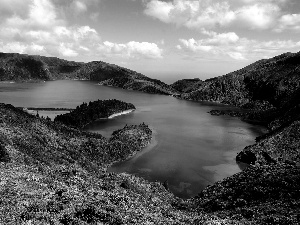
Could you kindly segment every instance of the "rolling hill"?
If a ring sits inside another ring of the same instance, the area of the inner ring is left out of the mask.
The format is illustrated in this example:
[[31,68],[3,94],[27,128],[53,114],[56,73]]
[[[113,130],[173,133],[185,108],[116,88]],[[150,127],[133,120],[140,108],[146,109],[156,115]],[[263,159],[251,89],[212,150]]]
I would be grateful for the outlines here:
[[36,56],[13,53],[0,53],[0,81],[33,82],[66,79],[76,79],[97,81],[102,85],[116,86],[120,88],[151,93],[171,95],[178,92],[168,85],[158,80],[150,78],[144,75],[128,69],[115,65],[100,61],[95,61],[87,63],[68,61],[54,57]]

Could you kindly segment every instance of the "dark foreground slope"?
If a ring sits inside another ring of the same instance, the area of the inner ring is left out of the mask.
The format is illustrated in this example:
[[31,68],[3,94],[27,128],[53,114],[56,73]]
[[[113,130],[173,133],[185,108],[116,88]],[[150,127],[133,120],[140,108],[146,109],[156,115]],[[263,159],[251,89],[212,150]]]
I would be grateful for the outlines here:
[[[105,168],[113,162],[123,160],[149,143],[151,136],[151,131],[147,125],[131,125],[114,132],[111,138],[107,139],[98,134],[87,133],[30,115],[9,105],[0,104],[0,191],[1,195],[0,208],[0,224],[94,224],[98,223],[109,224],[299,224],[300,199],[300,172],[297,162],[299,156],[290,157],[288,146],[285,146],[285,155],[278,156],[286,159],[276,161],[263,161],[258,157],[257,165],[249,167],[244,171],[206,188],[195,198],[185,201],[176,198],[159,183],[151,183],[131,175],[107,173]],[[299,134],[300,126],[298,121],[291,129],[284,131],[282,138],[292,144],[292,148],[299,149]],[[254,149],[263,147],[267,150],[273,147],[279,151],[284,145],[280,145],[275,141],[279,138],[274,136],[265,139],[253,146],[248,147]],[[276,160],[276,155],[269,154]]]
[[96,61],[87,63],[81,63],[64,60],[53,57],[35,56],[13,53],[0,53],[0,81],[12,81],[23,82],[44,81],[62,79],[76,79],[98,81],[103,85],[107,85],[114,86],[126,89],[135,90],[149,93],[164,94],[170,95],[176,93],[174,89],[168,85],[158,80],[152,79],[134,71],[111,64],[100,61]]
[[250,163],[252,160],[252,164],[242,172],[225,179],[207,188],[196,197],[191,203],[197,212],[206,212],[222,217],[228,217],[241,221],[246,220],[255,224],[300,224],[300,132],[300,121],[295,121],[290,125],[278,131],[261,138],[256,144],[247,147],[237,155],[237,160]]
[[[100,135],[83,132],[30,115],[9,105],[0,104],[0,191],[1,195],[0,208],[0,224],[191,224],[204,223],[208,221],[222,221],[216,217],[178,209],[177,200],[159,183],[151,183],[131,175],[107,173],[105,168],[112,162],[125,159],[131,154],[147,144],[151,137],[151,130],[145,125],[129,126],[115,132],[109,140]],[[221,220],[230,223],[235,222],[230,220]]]

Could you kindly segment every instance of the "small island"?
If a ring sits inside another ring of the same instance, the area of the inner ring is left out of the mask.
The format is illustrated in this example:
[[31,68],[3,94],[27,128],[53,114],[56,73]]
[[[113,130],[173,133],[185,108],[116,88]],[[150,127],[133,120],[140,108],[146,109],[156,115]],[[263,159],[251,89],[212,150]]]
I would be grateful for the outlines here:
[[104,118],[111,118],[115,116],[113,115],[120,114],[126,112],[128,113],[136,109],[133,104],[114,99],[110,100],[98,100],[93,102],[85,103],[81,104],[81,105],[76,107],[76,109],[67,114],[59,115],[53,120],[56,122],[60,122],[68,126],[81,129],[88,124],[97,120]]

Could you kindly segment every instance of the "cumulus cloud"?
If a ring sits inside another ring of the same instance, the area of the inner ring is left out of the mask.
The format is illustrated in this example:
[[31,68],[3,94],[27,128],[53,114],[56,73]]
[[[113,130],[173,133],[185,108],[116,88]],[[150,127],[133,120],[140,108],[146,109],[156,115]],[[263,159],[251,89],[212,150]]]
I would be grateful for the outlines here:
[[112,56],[119,56],[123,58],[145,58],[158,59],[162,58],[162,54],[163,50],[158,47],[157,44],[153,43],[145,42],[138,42],[132,41],[125,44],[121,44],[109,42],[110,41],[106,41],[102,43],[104,44],[99,44],[98,49],[100,53]]
[[211,31],[207,31],[206,29],[202,29],[201,32],[206,35],[211,36],[209,37],[211,38],[202,40],[204,42],[207,44],[214,45],[222,45],[231,43],[235,43],[239,40],[239,36],[235,33],[234,32],[222,33],[219,34],[215,32]]
[[213,41],[211,40],[215,37],[197,40],[192,38],[190,39],[179,39],[180,44],[176,46],[177,50],[184,52],[187,56],[194,57],[209,58],[213,58],[217,60],[221,60],[225,58],[235,60],[257,59],[262,58],[268,58],[281,53],[284,52],[292,51],[296,48],[300,48],[300,40],[299,42],[288,40],[261,41],[253,40],[245,38],[235,38],[234,42],[226,41],[228,38],[228,34],[217,34],[213,33],[214,36],[219,37],[224,37],[225,41],[220,39],[220,45],[214,44],[215,40]]
[[235,11],[236,19],[235,23],[239,23],[243,26],[246,26],[245,25],[251,29],[267,29],[273,27],[279,14],[280,10],[280,9],[277,5],[271,4],[267,4],[263,3],[265,4],[258,4],[246,6],[240,8]]
[[278,26],[274,29],[277,32],[281,32],[285,30],[289,30],[300,31],[300,14],[286,14],[288,15],[283,15],[279,20]]
[[74,46],[71,44],[70,43],[68,47],[65,43],[61,43],[59,49],[59,51],[62,56],[69,57],[74,57],[78,55],[78,52],[77,52],[71,48]]
[[[96,30],[89,26],[68,25],[67,21],[63,20],[57,8],[51,0],[23,0],[20,4],[24,9],[17,7],[20,1],[14,0],[0,0],[3,5],[0,9],[0,15],[5,15],[0,22],[0,51],[7,52],[14,52],[32,54],[38,54],[68,58],[80,56],[85,56],[95,58],[110,56],[119,56],[123,58],[151,58],[153,59],[162,58],[162,50],[155,43],[143,42],[138,42],[132,41],[125,44],[112,43],[108,41],[102,42],[100,36]],[[69,5],[64,5],[68,10],[72,9],[77,14],[87,12],[87,7],[97,3],[95,0],[84,1],[80,0],[69,1]],[[21,3],[26,1],[26,5]],[[11,4],[15,4],[14,8]]]
[[147,15],[151,16],[160,20],[166,23],[175,23],[178,25],[182,25],[186,26],[190,28],[201,27],[207,27],[222,26],[227,24],[234,20],[234,14],[229,8],[229,4],[226,2],[213,2],[209,0],[201,0],[197,1],[189,0],[175,0],[172,2],[166,2],[158,0],[153,0],[148,3],[144,12]]
[[79,0],[75,1],[72,3],[72,7],[74,7],[75,12],[78,13],[86,12],[87,11],[87,7],[85,3],[81,1],[77,1]]
[[[297,16],[293,15],[284,15],[282,8],[287,2],[286,0],[230,0],[226,1],[216,0],[175,0],[166,2],[161,0],[151,0],[146,5],[144,12],[147,15],[166,23],[173,23],[180,26],[184,26],[193,29],[200,29],[205,28],[212,29],[220,27],[238,27],[242,29],[262,30],[271,29],[279,31],[286,29],[294,29],[298,30],[299,24]],[[279,29],[277,27],[279,22]]]
[[228,56],[234,59],[243,60],[245,58],[241,52],[239,52],[234,48],[238,46],[240,40],[239,36],[235,32],[221,33],[217,33],[212,31],[208,31],[202,28],[202,34],[209,36],[209,37],[204,39],[196,40],[192,38],[187,40],[188,39],[178,39],[181,44],[176,46],[177,50],[182,50],[186,52],[191,52],[195,54],[203,54],[207,56],[208,53],[211,56],[221,57]]

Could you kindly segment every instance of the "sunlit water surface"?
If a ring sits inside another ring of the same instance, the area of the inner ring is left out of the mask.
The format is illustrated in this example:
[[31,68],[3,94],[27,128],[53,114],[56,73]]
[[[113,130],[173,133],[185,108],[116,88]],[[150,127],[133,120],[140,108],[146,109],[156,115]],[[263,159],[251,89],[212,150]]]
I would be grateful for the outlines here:
[[[265,132],[262,127],[249,124],[228,116],[212,116],[206,112],[215,109],[225,109],[225,106],[208,103],[202,103],[180,100],[174,98],[170,96],[145,94],[140,92],[128,91],[116,88],[100,86],[93,82],[87,81],[53,81],[41,83],[0,83],[0,102],[9,103],[15,106],[32,107],[74,108],[82,103],[102,99],[117,99],[132,103],[138,108],[132,113],[109,119],[96,122],[87,126],[86,130],[99,133],[108,138],[114,130],[122,128],[127,124],[139,124],[143,122],[150,125],[154,132],[153,139],[150,145],[131,158],[126,161],[117,163],[108,170],[112,172],[125,172],[139,176],[151,181],[168,181],[170,190],[178,196],[185,198],[195,195],[208,185],[241,171],[235,160],[235,155],[246,146],[254,143],[255,137]],[[56,112],[38,112],[43,115],[54,117]]]

